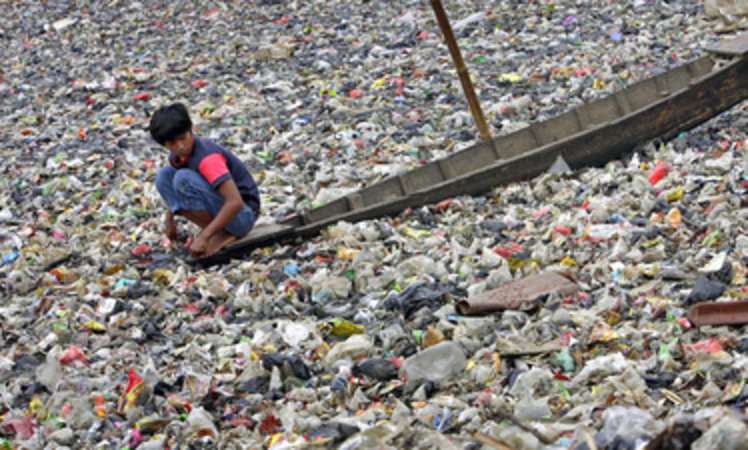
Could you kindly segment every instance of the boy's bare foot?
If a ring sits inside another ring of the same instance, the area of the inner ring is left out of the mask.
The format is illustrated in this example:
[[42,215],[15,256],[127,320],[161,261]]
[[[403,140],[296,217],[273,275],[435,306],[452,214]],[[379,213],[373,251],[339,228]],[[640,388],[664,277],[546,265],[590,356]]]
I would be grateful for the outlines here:
[[232,243],[238,239],[235,236],[229,233],[224,230],[220,230],[213,235],[209,240],[206,252],[202,256],[204,257],[211,256]]

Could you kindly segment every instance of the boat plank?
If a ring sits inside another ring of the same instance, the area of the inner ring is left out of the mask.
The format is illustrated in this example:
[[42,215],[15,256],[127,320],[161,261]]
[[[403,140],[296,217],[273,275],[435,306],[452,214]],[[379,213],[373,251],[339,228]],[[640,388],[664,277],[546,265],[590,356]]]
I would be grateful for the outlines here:
[[268,224],[257,224],[250,232],[250,233],[214,255],[203,258],[196,258],[190,261],[192,264],[206,265],[210,265],[224,262],[234,256],[246,254],[250,250],[294,235],[294,227],[287,225],[275,223]]
[[748,54],[748,33],[744,33],[731,39],[721,41],[715,45],[706,47],[705,49],[710,52],[718,55],[731,56],[743,56]]
[[[622,155],[641,143],[658,137],[666,140],[711,118],[748,97],[748,57],[734,60],[718,70],[712,58],[705,57],[675,69],[639,82],[611,96],[587,103],[554,119],[496,138],[491,143],[479,143],[457,154],[427,164],[412,171],[391,177],[319,208],[297,214],[279,224],[257,227],[251,234],[211,259],[215,261],[267,243],[292,237],[310,237],[336,222],[343,220],[353,222],[398,214],[407,208],[418,207],[459,195],[474,195],[486,192],[498,185],[528,179],[543,173],[559,155],[573,168],[603,164]],[[496,161],[496,152],[502,157]]]

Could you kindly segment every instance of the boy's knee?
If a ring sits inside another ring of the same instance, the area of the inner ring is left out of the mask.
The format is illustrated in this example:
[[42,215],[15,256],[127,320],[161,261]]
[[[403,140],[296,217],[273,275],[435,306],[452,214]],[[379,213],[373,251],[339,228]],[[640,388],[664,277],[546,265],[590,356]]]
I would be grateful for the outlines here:
[[157,174],[156,179],[156,187],[159,192],[163,192],[166,187],[172,184],[176,171],[173,167],[168,166],[160,169]]
[[194,186],[199,180],[199,175],[195,172],[191,170],[187,169],[178,169],[173,178],[173,186],[176,191],[182,193],[189,191],[190,187]]

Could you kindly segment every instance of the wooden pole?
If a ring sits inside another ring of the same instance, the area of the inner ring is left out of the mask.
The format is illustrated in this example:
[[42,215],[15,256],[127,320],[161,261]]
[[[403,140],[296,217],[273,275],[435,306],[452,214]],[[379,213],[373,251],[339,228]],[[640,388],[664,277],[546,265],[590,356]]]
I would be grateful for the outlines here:
[[482,111],[480,104],[474,90],[469,74],[454,36],[450,23],[440,0],[431,0],[431,4],[442,32],[446,41],[460,80],[474,120],[478,127],[481,139],[487,141],[492,139],[491,134]]

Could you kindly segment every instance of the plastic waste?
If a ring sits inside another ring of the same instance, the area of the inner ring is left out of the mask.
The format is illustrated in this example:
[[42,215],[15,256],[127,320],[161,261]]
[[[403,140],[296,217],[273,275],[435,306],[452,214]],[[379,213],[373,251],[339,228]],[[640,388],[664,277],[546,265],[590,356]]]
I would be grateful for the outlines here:
[[192,409],[186,419],[185,437],[190,438],[200,438],[209,437],[214,439],[218,437],[218,431],[213,422],[213,418],[203,407]]
[[748,428],[744,422],[736,417],[726,416],[713,425],[700,437],[691,444],[691,448],[695,450],[704,450],[714,448],[734,450],[744,449],[748,447],[745,441],[746,432],[748,432]]
[[722,295],[726,289],[726,285],[719,281],[712,280],[705,276],[699,276],[696,281],[694,286],[686,298],[686,302],[688,305],[716,299]]
[[467,363],[464,351],[459,344],[451,341],[446,341],[428,348],[416,354],[405,360],[403,364],[402,368],[409,382],[430,381],[438,383],[448,381],[452,378],[460,374],[464,369]]
[[655,185],[667,175],[671,169],[671,165],[666,162],[662,161],[658,163],[650,174],[648,179],[652,185]]
[[370,340],[366,335],[357,334],[352,336],[345,340],[334,345],[325,357],[325,362],[329,367],[342,360],[353,360],[363,358],[369,355],[373,346]]
[[386,381],[398,377],[398,368],[396,364],[389,360],[380,358],[373,358],[358,363],[353,366],[352,374],[359,376],[363,375],[380,381]]
[[354,334],[363,334],[365,331],[365,327],[347,320],[339,318],[333,318],[329,323],[330,328],[329,333],[335,336],[345,338],[349,337]]
[[605,410],[603,414],[604,425],[600,432],[596,435],[595,440],[596,444],[603,448],[620,448],[635,449],[646,443],[663,428],[662,424],[656,420],[647,412],[635,407],[631,407],[613,406]]
[[[4,2],[0,80],[0,346],[0,448],[408,448],[475,448],[477,432],[515,448],[547,449],[534,435],[491,414],[498,407],[557,432],[556,449],[578,444],[576,424],[586,424],[592,439],[606,426],[600,405],[636,405],[664,424],[684,409],[698,415],[691,428],[728,436],[732,426],[715,426],[729,409],[744,409],[745,339],[739,326],[700,328],[687,318],[690,306],[744,301],[748,245],[745,208],[748,111],[743,103],[669,140],[647,142],[600,167],[581,168],[568,153],[547,162],[547,173],[473,196],[460,196],[400,213],[354,223],[330,224],[321,235],[262,247],[227,264],[206,269],[186,264],[183,244],[198,228],[177,216],[178,239],[163,237],[164,208],[154,182],[169,153],[150,138],[146,125],[155,108],[179,98],[191,111],[195,133],[235,152],[257,179],[263,204],[258,224],[271,223],[338,198],[375,182],[452,156],[454,164],[472,163],[453,156],[479,139],[430,7],[410,0],[385,9],[378,2],[159,2],[145,2],[98,2],[95,8],[69,8],[66,2]],[[698,57],[718,38],[699,0],[598,2],[591,9],[568,0],[487,7],[480,2],[444,2],[494,137],[513,132]],[[577,292],[542,294],[527,309],[463,315],[458,302],[543,273],[557,271],[571,275]],[[716,298],[690,305],[701,276],[725,288]],[[512,159],[522,144],[495,150]],[[419,177],[402,180],[417,196]],[[709,448],[726,443],[715,436],[701,446]],[[554,128],[527,139],[548,140]],[[578,126],[597,119],[580,115]]]

